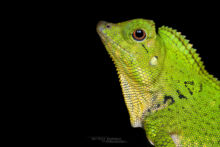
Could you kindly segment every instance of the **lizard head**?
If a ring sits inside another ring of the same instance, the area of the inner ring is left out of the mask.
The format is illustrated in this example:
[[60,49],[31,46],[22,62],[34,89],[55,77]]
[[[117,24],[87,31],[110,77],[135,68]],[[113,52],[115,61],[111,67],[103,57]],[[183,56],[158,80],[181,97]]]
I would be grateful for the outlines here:
[[[153,21],[149,20],[141,19],[135,19],[115,24],[106,22],[104,21],[100,21],[97,26],[97,31],[102,41],[111,57],[114,62],[118,72],[125,99],[126,104],[129,111],[132,126],[136,127],[140,126],[140,122],[144,112],[147,108],[147,102],[146,98],[141,97],[141,94],[134,91],[139,89],[138,86],[143,87],[150,87],[157,79],[160,72],[161,62],[162,64],[162,58],[160,58],[161,49],[156,37],[155,25]],[[139,103],[139,105],[136,104]]]

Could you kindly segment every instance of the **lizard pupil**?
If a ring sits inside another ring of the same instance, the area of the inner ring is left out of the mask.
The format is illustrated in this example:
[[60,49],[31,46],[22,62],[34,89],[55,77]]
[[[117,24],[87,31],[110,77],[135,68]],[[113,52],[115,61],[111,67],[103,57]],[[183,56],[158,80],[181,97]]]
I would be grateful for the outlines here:
[[134,31],[132,35],[135,40],[140,41],[144,40],[146,36],[146,35],[145,31],[141,29],[138,29]]

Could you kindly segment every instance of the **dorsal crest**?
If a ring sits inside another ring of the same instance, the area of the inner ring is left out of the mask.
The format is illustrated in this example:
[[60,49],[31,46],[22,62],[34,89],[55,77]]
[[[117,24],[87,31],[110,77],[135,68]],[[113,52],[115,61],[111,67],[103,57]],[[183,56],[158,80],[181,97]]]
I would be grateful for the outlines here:
[[197,52],[196,54],[196,49],[193,48],[191,43],[188,42],[190,41],[184,38],[187,38],[183,35],[181,35],[181,32],[177,32],[177,30],[170,28],[166,26],[163,26],[159,28],[158,32],[161,38],[162,36],[163,40],[165,40],[172,43],[178,51],[182,52],[187,58],[191,64],[196,65],[193,67],[197,68],[198,72],[204,75],[207,80],[215,83],[217,87],[220,85],[220,82],[205,70],[205,67],[202,61],[201,62],[201,58]]

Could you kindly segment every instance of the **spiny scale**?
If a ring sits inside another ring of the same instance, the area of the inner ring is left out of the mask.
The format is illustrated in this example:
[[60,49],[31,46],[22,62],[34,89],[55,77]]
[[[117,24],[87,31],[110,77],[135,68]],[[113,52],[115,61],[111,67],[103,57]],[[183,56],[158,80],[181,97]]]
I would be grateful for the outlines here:
[[[214,76],[209,74],[205,69],[205,67],[203,63],[203,61],[201,61],[201,58],[197,52],[196,54],[196,49],[192,48],[193,45],[189,43],[189,40],[185,39],[187,37],[183,35],[181,35],[181,32],[177,32],[177,30],[171,28],[166,26],[163,26],[158,30],[167,36],[174,42],[175,42],[176,46],[179,47],[180,51],[185,52],[183,53],[192,57],[194,61],[191,61],[191,63],[197,63],[198,66],[200,70],[199,71],[203,74],[204,74],[208,81],[209,79],[217,85],[215,86],[219,88],[220,84],[220,80],[219,82]],[[181,44],[182,44],[182,46],[178,45]]]

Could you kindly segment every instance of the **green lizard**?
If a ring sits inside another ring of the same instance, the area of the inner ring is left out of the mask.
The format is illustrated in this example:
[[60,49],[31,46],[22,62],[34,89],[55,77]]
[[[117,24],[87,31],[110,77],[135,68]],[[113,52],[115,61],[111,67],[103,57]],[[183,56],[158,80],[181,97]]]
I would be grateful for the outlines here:
[[155,24],[152,20],[139,19],[135,19],[116,24],[100,21],[97,26],[97,31],[107,50],[114,62],[118,73],[125,101],[129,114],[132,127],[140,127],[145,128],[146,136],[151,143],[156,146],[220,146],[220,82],[206,71],[202,62],[196,51],[185,37],[175,30],[164,26],[160,27],[157,34],[155,28]]

